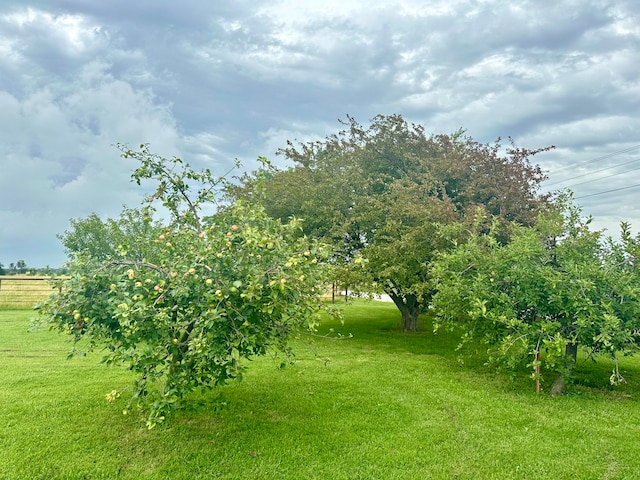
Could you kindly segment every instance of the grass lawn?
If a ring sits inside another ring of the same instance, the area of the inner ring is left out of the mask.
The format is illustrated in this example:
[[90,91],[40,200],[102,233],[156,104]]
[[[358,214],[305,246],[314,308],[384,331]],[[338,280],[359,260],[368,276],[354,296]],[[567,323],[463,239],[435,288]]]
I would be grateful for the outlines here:
[[0,479],[61,479],[92,478],[161,479],[541,479],[631,479],[640,476],[640,358],[626,358],[620,366],[629,383],[615,389],[608,386],[610,363],[580,363],[577,386],[571,386],[566,396],[536,395],[525,373],[513,380],[475,365],[458,365],[454,354],[455,338],[443,334],[434,337],[428,330],[412,335],[396,331],[398,315],[392,303],[360,302],[345,307],[345,325],[329,322],[321,328],[354,334],[352,339],[332,340],[310,337],[296,344],[296,364],[278,370],[279,359],[264,358],[253,361],[244,381],[224,387],[219,393],[225,405],[216,409],[211,402],[171,416],[168,424],[149,431],[135,417],[121,415],[122,405],[108,405],[104,395],[113,389],[126,390],[132,378],[126,370],[101,366],[98,353],[66,361],[69,345],[61,335],[44,330],[28,331],[32,311],[0,309]]

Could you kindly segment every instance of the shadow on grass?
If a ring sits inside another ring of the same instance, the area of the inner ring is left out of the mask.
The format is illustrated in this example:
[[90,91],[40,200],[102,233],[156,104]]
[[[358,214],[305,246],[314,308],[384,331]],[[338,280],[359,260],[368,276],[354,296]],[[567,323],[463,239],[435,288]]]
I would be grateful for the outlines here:
[[[432,319],[427,315],[421,315],[417,332],[405,332],[401,331],[400,314],[392,303],[362,300],[355,300],[343,306],[344,316],[343,322],[331,319],[323,321],[318,333],[324,335],[331,331],[342,336],[353,336],[346,342],[352,342],[351,348],[360,348],[365,353],[372,350],[383,351],[387,353],[419,355],[435,355],[471,372],[488,376],[495,380],[502,379],[510,383],[513,388],[531,391],[534,387],[531,369],[524,366],[515,370],[497,369],[493,366],[488,366],[486,346],[477,342],[465,348],[464,356],[457,348],[461,338],[461,331],[440,331],[434,334]],[[615,360],[606,357],[586,358],[585,352],[581,351],[571,380],[566,391],[567,395],[607,395],[624,398],[640,398],[640,356],[621,356],[619,363],[620,372],[626,381],[618,385],[612,385],[609,379],[615,367]],[[557,375],[554,371],[542,370],[543,390],[548,390]]]

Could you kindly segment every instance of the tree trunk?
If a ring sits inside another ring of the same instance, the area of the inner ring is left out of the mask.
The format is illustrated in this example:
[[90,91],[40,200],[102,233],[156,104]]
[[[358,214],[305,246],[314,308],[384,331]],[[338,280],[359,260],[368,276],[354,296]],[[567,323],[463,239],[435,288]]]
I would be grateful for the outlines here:
[[417,330],[418,320],[419,315],[422,309],[420,304],[416,296],[411,294],[402,296],[392,292],[388,294],[396,306],[399,310],[401,314],[402,327],[403,331],[413,332]]
[[565,349],[566,365],[566,369],[558,375],[551,388],[551,396],[563,395],[566,387],[566,383],[577,361],[578,344],[577,343],[567,343]]
[[567,358],[572,360],[574,364],[577,362],[578,343],[567,343],[565,349],[565,354]]

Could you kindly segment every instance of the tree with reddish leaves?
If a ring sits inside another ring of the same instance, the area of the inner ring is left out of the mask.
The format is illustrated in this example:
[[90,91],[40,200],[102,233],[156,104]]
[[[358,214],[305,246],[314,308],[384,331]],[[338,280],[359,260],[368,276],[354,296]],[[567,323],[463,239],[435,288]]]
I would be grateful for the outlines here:
[[291,168],[244,177],[241,186],[233,190],[232,196],[250,198],[262,204],[270,215],[283,220],[292,217],[303,217],[305,233],[331,243],[342,282],[364,290],[385,292],[401,312],[403,330],[417,330],[418,317],[428,306],[434,290],[428,266],[437,251],[451,247],[451,243],[442,242],[437,234],[439,227],[471,218],[478,207],[508,222],[530,225],[547,202],[537,191],[545,176],[540,167],[530,164],[529,157],[554,147],[531,150],[510,146],[503,155],[500,140],[491,145],[478,143],[460,131],[450,135],[427,135],[423,127],[406,121],[401,115],[378,115],[366,128],[351,117],[341,122],[343,129],[321,141],[298,144],[290,142],[278,153],[294,163]]

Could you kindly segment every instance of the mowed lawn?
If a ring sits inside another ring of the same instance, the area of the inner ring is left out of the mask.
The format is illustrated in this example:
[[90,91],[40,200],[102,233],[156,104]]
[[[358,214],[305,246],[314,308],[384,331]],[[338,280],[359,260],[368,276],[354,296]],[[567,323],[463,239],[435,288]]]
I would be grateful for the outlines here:
[[488,370],[479,362],[457,363],[454,336],[447,334],[432,335],[428,324],[418,334],[405,334],[396,330],[398,315],[393,304],[360,301],[345,307],[345,324],[327,320],[320,331],[354,335],[340,340],[306,336],[295,343],[296,363],[279,369],[282,358],[265,357],[251,362],[244,381],[226,386],[219,391],[220,406],[212,401],[217,393],[194,397],[194,408],[171,415],[168,424],[149,431],[134,415],[122,416],[122,404],[108,405],[104,395],[114,389],[125,392],[132,378],[125,369],[102,366],[99,353],[66,361],[69,345],[63,336],[45,330],[29,331],[31,310],[0,310],[0,479],[75,479],[86,478],[167,479],[541,479],[640,479],[640,362],[637,357],[624,359],[621,368],[629,383],[614,389],[607,384],[612,364],[580,362],[577,385],[571,386],[565,396],[536,395],[527,371],[513,377]]

